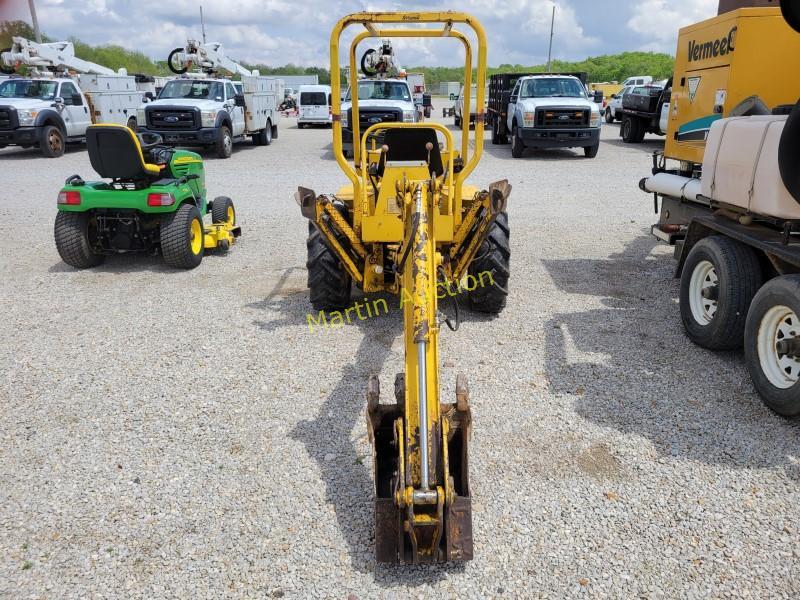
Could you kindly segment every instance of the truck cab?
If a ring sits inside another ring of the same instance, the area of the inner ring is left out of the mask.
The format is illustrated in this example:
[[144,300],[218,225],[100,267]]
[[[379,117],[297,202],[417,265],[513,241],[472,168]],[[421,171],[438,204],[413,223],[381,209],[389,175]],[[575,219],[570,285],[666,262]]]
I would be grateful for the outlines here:
[[60,156],[64,150],[64,144],[68,141],[80,141],[84,139],[86,129],[92,122],[87,101],[77,84],[70,78],[21,78],[13,77],[0,82],[0,147],[12,145],[20,146],[24,148],[38,146],[46,156]]
[[[410,123],[419,122],[419,112],[415,104],[411,89],[407,81],[403,79],[379,79],[367,78],[358,80],[359,131],[362,135],[365,130],[372,125],[383,122],[403,122]],[[343,150],[345,156],[353,156],[352,111],[351,92],[349,88],[342,104]]]
[[587,94],[584,84],[576,76],[543,74],[523,77],[517,80],[510,95],[506,118],[506,126],[511,135],[512,157],[520,158],[525,148],[536,148],[541,149],[582,147],[589,158],[596,156],[599,146],[602,119],[599,107]]

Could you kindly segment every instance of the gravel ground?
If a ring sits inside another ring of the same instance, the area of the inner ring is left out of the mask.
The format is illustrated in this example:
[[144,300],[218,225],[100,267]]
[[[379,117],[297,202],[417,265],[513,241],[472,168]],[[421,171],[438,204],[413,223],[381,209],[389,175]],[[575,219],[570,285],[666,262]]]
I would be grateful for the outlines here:
[[476,560],[464,566],[406,568],[375,565],[373,555],[370,451],[363,416],[366,379],[379,372],[385,396],[402,364],[400,312],[327,333],[308,333],[305,261],[306,225],[291,197],[298,183],[329,193],[345,181],[331,155],[329,130],[300,130],[287,118],[272,147],[239,146],[231,160],[206,160],[210,193],[234,197],[245,236],[226,257],[210,256],[191,273],[166,269],[158,258],[114,257],[100,268],[79,273],[60,262],[51,236],[57,190],[68,174],[93,175],[85,151],[76,148],[57,161],[16,149],[0,150],[0,210],[5,232],[0,238],[0,304],[6,323],[0,354],[0,596],[7,598],[201,598],[222,597],[295,598],[710,597],[797,598],[800,591],[800,428],[767,411],[752,389],[740,354],[713,354],[692,345],[681,333],[671,251],[649,237],[653,203],[635,185],[648,171],[656,137],[637,147],[621,145],[617,126],[606,126],[599,156],[591,161],[572,151],[529,152],[523,160],[511,160],[509,147],[489,146],[472,180],[481,186],[505,177],[515,186],[510,201],[513,277],[508,309],[497,320],[467,314],[460,332],[441,335],[443,395],[453,398],[455,374],[463,371],[470,378],[474,419],[471,459]]

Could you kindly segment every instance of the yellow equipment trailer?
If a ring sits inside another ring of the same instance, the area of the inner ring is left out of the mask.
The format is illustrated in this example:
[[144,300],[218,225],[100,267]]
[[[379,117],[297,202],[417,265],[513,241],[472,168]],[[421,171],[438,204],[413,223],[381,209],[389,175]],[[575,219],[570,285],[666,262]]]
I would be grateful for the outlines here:
[[[483,107],[486,84],[486,40],[483,26],[469,14],[450,12],[357,13],[339,20],[330,38],[332,87],[333,152],[350,183],[331,197],[300,187],[295,197],[312,226],[308,242],[309,284],[313,308],[321,311],[342,308],[349,302],[351,280],[365,293],[388,292],[400,295],[404,324],[405,368],[395,381],[395,402],[381,405],[378,379],[373,376],[367,384],[367,425],[373,448],[375,484],[375,540],[377,561],[410,563],[460,561],[472,559],[471,497],[468,474],[468,445],[471,419],[467,383],[461,374],[456,379],[456,402],[446,403],[440,399],[438,333],[443,322],[457,329],[440,311],[438,299],[448,297],[465,279],[472,309],[497,314],[505,307],[509,270],[509,228],[505,210],[510,189],[507,181],[492,183],[485,191],[465,184],[481,157],[484,136],[483,117],[476,120],[472,145],[469,140],[469,122],[463,122],[461,149],[456,149],[450,129],[438,123],[375,122],[372,112],[368,123],[359,117],[359,85],[352,86],[352,113],[348,115],[354,142],[354,165],[343,156],[339,50],[339,38],[348,26],[363,26],[365,30],[354,37],[349,52],[350,73],[357,73],[356,46],[366,38],[455,38],[465,49],[465,95],[470,95],[473,57],[477,56],[477,107]],[[458,26],[470,27],[477,42],[477,50]]]
[[680,29],[673,80],[665,157],[696,165],[702,164],[706,138],[712,124],[720,118],[750,114],[756,109],[769,114],[769,109],[779,105],[794,104],[800,94],[800,81],[793,74],[800,72],[800,39],[782,17],[780,7],[770,8],[741,8],[684,28]]

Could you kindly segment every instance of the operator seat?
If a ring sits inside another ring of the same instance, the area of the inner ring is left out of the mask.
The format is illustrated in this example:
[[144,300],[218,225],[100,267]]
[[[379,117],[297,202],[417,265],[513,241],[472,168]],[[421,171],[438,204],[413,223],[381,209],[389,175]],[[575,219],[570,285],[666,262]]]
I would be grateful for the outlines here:
[[146,162],[143,153],[141,143],[132,130],[125,126],[114,124],[99,124],[88,126],[86,133],[87,149],[92,166],[101,177],[116,180],[139,182],[146,184],[161,177],[161,166]]
[[418,128],[395,128],[386,130],[384,144],[388,146],[388,152],[386,158],[386,162],[399,161],[428,161],[428,152],[425,145],[429,142],[434,146],[430,153],[429,171],[432,177],[438,177],[444,174],[444,169],[436,130],[432,128]]

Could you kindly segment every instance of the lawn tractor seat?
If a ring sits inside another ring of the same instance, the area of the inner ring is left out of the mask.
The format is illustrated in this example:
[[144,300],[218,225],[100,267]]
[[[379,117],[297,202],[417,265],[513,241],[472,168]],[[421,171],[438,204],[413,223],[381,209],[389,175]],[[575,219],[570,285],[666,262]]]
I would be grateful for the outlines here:
[[436,130],[432,128],[398,128],[387,130],[383,143],[389,148],[386,158],[387,162],[396,161],[428,161],[428,151],[425,145],[430,142],[433,146],[430,154],[429,171],[432,176],[439,177],[444,173],[444,169]]
[[[157,165],[146,162],[143,152],[142,144],[134,132],[126,126],[111,124],[103,124],[88,126],[86,134],[87,149],[92,166],[99,175],[104,178],[141,182],[155,181],[161,177],[161,168]],[[146,148],[150,150],[159,144],[159,142],[147,143]]]

